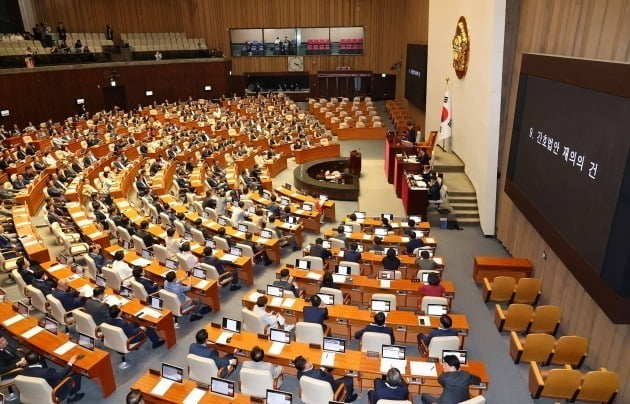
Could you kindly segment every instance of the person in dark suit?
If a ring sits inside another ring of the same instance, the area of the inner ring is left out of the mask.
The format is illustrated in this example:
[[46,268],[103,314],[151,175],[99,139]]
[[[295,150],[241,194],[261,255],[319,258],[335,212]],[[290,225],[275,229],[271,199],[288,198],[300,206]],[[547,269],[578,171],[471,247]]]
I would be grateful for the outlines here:
[[150,279],[144,276],[144,270],[141,268],[135,268],[133,271],[134,280],[142,285],[147,293],[147,294],[151,295],[159,290],[159,286],[154,282]]
[[369,404],[376,404],[380,399],[389,400],[407,400],[409,395],[408,388],[404,380],[401,376],[400,371],[396,368],[391,368],[389,370],[384,378],[374,380],[374,389],[369,391],[368,392],[368,398]]
[[419,151],[418,153],[417,160],[420,163],[424,166],[426,166],[430,164],[430,160],[429,156],[426,152],[426,150],[423,146]]
[[31,284],[34,277],[34,270],[30,268],[30,263],[25,257],[20,257],[16,260],[16,264],[18,272],[22,277],[22,278],[27,285]]
[[382,241],[381,237],[375,236],[373,240],[373,244],[374,243],[369,249],[369,251],[376,251],[380,252],[385,251],[385,247],[384,247],[381,245]]
[[83,300],[77,291],[68,291],[68,282],[67,278],[61,278],[57,283],[57,287],[51,292],[53,297],[57,298],[59,300],[66,311],[69,312],[83,305]]
[[428,335],[420,333],[417,335],[418,343],[423,343],[427,348],[430,343],[432,338],[436,337],[451,336],[458,336],[458,330],[452,328],[452,319],[447,315],[445,314],[440,317],[439,322],[439,327],[436,329],[432,329]]
[[361,259],[361,253],[357,251],[358,247],[357,243],[354,242],[350,243],[350,249],[345,251],[344,250],[343,261],[357,262],[355,263],[358,263]]
[[469,390],[469,386],[479,384],[480,378],[465,371],[460,369],[460,363],[458,358],[454,355],[446,355],[442,363],[443,371],[438,377],[438,381],[442,387],[442,394],[438,397],[425,393],[421,395],[422,404],[445,403],[458,403],[470,399]]
[[270,199],[271,201],[268,205],[267,203],[266,209],[272,212],[274,216],[279,216],[280,214],[280,207],[276,202],[276,196],[272,194]]
[[45,368],[42,367],[39,354],[35,352],[30,352],[26,357],[27,366],[23,371],[23,376],[42,378],[54,389],[61,381],[70,376],[74,382],[74,386],[68,383],[59,389],[55,396],[61,401],[67,398],[67,402],[75,402],[80,400],[84,397],[84,393],[80,392],[81,386],[81,375],[72,372],[72,367],[79,357],[76,355],[72,356],[62,370],[57,370],[51,367]]
[[91,315],[96,325],[99,325],[104,322],[108,320],[110,316],[108,306],[103,302],[105,289],[104,287],[99,286],[93,289],[93,297],[85,302],[85,311]]
[[217,350],[211,348],[206,345],[208,337],[208,333],[205,329],[201,329],[196,333],[195,338],[196,342],[191,344],[189,348],[189,353],[202,357],[212,359],[218,368],[226,367],[219,377],[225,377],[231,373],[232,369],[236,367],[238,360],[231,354],[227,354],[221,357]]
[[66,220],[59,215],[57,213],[54,205],[50,204],[48,207],[47,219],[51,224],[57,222],[58,222],[60,226],[65,226],[66,224]]
[[417,248],[422,247],[424,246],[424,242],[420,239],[416,238],[417,237],[415,232],[410,232],[408,236],[410,240],[409,241],[406,246],[406,250],[408,254],[411,254]]
[[96,268],[100,271],[102,271],[102,268],[112,263],[108,260],[100,253],[101,247],[100,245],[95,243],[90,246],[90,249],[88,254],[90,258],[94,261]]
[[[245,234],[245,240],[242,240],[242,244],[250,246],[255,256],[261,251],[258,245],[252,241],[252,233],[249,232]],[[257,257],[258,263],[262,262],[266,266],[270,265],[272,262],[265,250],[261,250],[263,251]]]
[[4,374],[18,368],[23,367],[27,364],[25,358],[22,358],[18,352],[9,346],[7,341],[4,337],[0,337],[0,374]]
[[305,376],[310,377],[314,379],[329,382],[334,393],[340,384],[344,384],[346,389],[346,397],[345,402],[352,402],[356,400],[358,396],[354,391],[353,382],[353,378],[349,376],[344,376],[335,380],[330,372],[321,369],[315,369],[311,361],[300,355],[294,359],[295,366],[298,371],[297,376],[298,380]]
[[385,270],[396,270],[399,268],[400,264],[400,259],[396,256],[396,252],[394,249],[390,248],[388,249],[387,250],[386,255],[383,259],[382,262],[384,271]]
[[155,349],[165,344],[165,339],[160,339],[155,330],[141,326],[136,325],[138,324],[128,322],[120,318],[121,311],[119,307],[114,305],[109,308],[110,319],[106,322],[112,325],[121,328],[127,337],[131,338],[130,343],[134,344],[139,342],[144,339],[142,334],[146,334],[146,336],[152,343],[152,348]]
[[56,286],[56,281],[47,279],[44,269],[39,268],[35,270],[31,285],[36,288],[40,290],[45,296],[51,293],[53,288]]
[[415,143],[416,139],[417,132],[413,125],[413,123],[409,122],[408,124],[408,128],[407,132],[408,138],[407,140],[412,143]]
[[[213,255],[213,251],[212,247],[206,246],[204,249],[204,257],[201,258],[199,262],[214,266],[220,276],[228,270],[223,266],[231,264],[229,261],[225,261],[221,260]],[[231,291],[239,290],[241,287],[238,283],[239,278],[237,269],[233,268],[231,271],[232,275],[232,284],[230,288]]]
[[146,247],[146,248],[150,249],[154,244],[158,244],[158,242],[148,231],[149,223],[147,220],[143,220],[140,224],[140,229],[134,235],[142,239]]
[[316,293],[310,297],[311,307],[306,306],[303,308],[304,322],[315,323],[320,324],[325,331],[327,327],[324,322],[328,317],[328,310],[324,307],[320,307],[321,303],[321,299]]
[[291,291],[295,297],[299,297],[300,292],[297,284],[291,278],[289,269],[283,268],[279,273],[280,278],[272,283],[274,284],[272,285],[281,287],[285,290]]
[[349,240],[347,236],[345,235],[344,230],[344,225],[342,224],[335,230],[337,230],[337,234],[334,237],[344,242],[345,246],[345,248],[348,248],[349,246]]
[[310,246],[309,253],[310,256],[319,257],[325,260],[331,257],[332,255],[331,251],[323,248],[323,240],[320,236],[315,240],[315,244]]
[[142,196],[146,196],[149,192],[150,191],[150,187],[147,182],[146,182],[142,176],[138,175],[136,178],[136,186],[141,197]]
[[365,332],[371,332],[384,333],[389,335],[391,340],[391,344],[395,344],[395,338],[393,330],[391,327],[385,326],[385,320],[386,318],[384,313],[379,312],[374,315],[374,322],[368,325],[355,333],[355,339],[361,339]]

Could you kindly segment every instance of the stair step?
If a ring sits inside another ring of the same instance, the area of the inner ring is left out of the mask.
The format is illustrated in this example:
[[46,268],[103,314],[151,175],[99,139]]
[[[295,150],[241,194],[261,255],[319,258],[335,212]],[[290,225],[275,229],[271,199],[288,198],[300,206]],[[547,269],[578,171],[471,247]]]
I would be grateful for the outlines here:
[[459,220],[461,218],[475,218],[479,219],[479,214],[478,210],[473,210],[469,211],[455,211],[454,213],[455,217]]
[[472,196],[457,196],[451,195],[449,192],[449,202],[454,203],[477,203],[477,201],[476,197]]
[[464,166],[448,165],[439,165],[439,164],[434,166],[434,170],[437,172],[442,173],[456,173],[454,172],[460,173],[464,173]]
[[455,203],[451,200],[449,204],[452,209],[456,212],[461,211],[472,211],[470,210],[476,211],[478,210],[478,206],[476,202],[472,203],[459,203],[455,202]]
[[476,225],[480,223],[480,222],[478,218],[457,218],[459,226],[460,225]]

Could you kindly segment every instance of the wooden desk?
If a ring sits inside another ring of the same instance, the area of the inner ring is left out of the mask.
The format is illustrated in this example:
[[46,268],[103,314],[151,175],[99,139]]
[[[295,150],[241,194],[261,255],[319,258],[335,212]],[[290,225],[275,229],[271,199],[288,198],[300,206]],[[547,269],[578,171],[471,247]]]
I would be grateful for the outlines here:
[[30,215],[33,217],[45,202],[44,188],[46,188],[50,176],[44,172],[39,175],[29,187],[21,190],[16,194],[15,201],[18,204],[26,204]]
[[[109,353],[97,348],[93,352],[77,345],[61,356],[53,352],[70,340],[70,336],[59,331],[58,336],[44,330],[27,339],[21,335],[39,324],[37,319],[31,316],[8,326],[2,325],[3,329],[22,345],[29,349],[37,352],[59,365],[64,366],[73,355],[80,354],[86,355],[81,359],[76,361],[72,368],[73,371],[91,379],[101,386],[103,398],[108,397],[116,388],[115,379]],[[0,323],[18,314],[12,308],[10,303],[0,303]]]
[[405,152],[409,155],[416,154],[416,148],[414,147],[403,146],[393,139],[389,137],[385,140],[385,156],[384,160],[385,164],[385,170],[388,179],[388,183],[394,183],[395,173],[395,165],[396,155]]
[[85,212],[79,202],[71,202],[66,204],[66,207],[73,221],[81,233],[89,240],[93,243],[99,244],[103,249],[110,245],[109,233],[100,230],[95,221],[88,219]]
[[[392,280],[391,282],[382,282],[378,279],[369,277],[364,275],[353,275],[345,282],[337,284],[342,291],[349,294],[353,304],[362,305],[369,305],[373,294],[376,293],[390,293],[396,295],[398,307],[416,310],[422,295],[418,292],[423,283],[413,282],[409,279]],[[312,270],[308,271],[295,268],[289,268],[290,273],[300,288],[304,291],[307,298],[319,292],[321,285],[321,281],[324,271]],[[450,306],[455,294],[455,289],[452,281],[441,280],[441,285],[445,287],[443,296],[447,298]],[[279,278],[279,272],[287,266],[284,266],[276,271],[276,277]],[[312,279],[313,274],[317,274],[320,279]]]
[[[362,229],[368,228],[381,227],[382,225],[382,219],[379,217],[367,217],[364,219],[357,219],[356,223],[360,224]],[[392,226],[394,233],[399,234],[410,229],[407,220],[396,220],[388,222]],[[426,221],[422,221],[424,222],[417,223],[413,229],[423,231],[425,236],[429,236],[431,228],[430,223]],[[346,216],[345,222],[350,223]]]
[[401,196],[405,210],[408,215],[420,215],[423,217],[427,217],[428,201],[428,189],[426,188],[412,187],[407,177],[403,175],[401,182]]
[[[302,223],[305,229],[311,230],[316,233],[320,233],[321,223],[321,213],[317,210],[307,211],[302,209],[302,205],[294,204],[290,204],[291,214],[300,218],[300,223]],[[271,201],[256,193],[249,193],[249,196],[253,202],[258,204],[265,208]]]
[[50,260],[49,253],[46,245],[40,236],[35,225],[31,221],[27,208],[23,206],[12,206],[12,216],[15,229],[17,234],[26,254],[30,260],[40,263],[45,262]]
[[[402,248],[404,248],[409,241],[409,237],[395,234],[388,234],[387,236],[381,237],[383,246],[399,246],[399,254]],[[347,237],[350,241],[364,244],[364,246],[370,246],[373,244],[374,234],[366,234],[362,232],[353,232]],[[425,246],[430,247],[437,248],[437,241],[432,237],[423,237],[422,240]],[[324,238],[335,238],[337,232],[331,228],[324,233]],[[403,254],[406,250],[402,250]]]
[[402,188],[406,178],[405,173],[413,173],[417,174],[422,173],[423,169],[423,165],[418,162],[404,160],[402,157],[395,157],[394,169],[395,173],[394,180],[396,194],[400,199],[402,196]]
[[268,170],[270,178],[273,178],[285,169],[287,168],[287,162],[288,156],[284,153],[278,157],[271,160],[265,160],[265,164]]
[[[292,190],[289,190],[283,187],[274,187],[275,192],[282,196],[285,196],[289,198],[293,201],[301,204],[304,202],[309,202],[317,204],[319,200],[309,195],[304,195],[296,192]],[[335,202],[331,200],[327,200],[324,204],[323,208],[324,212],[324,217],[329,219],[334,222],[336,219],[335,206]]]
[[365,127],[363,128],[354,127],[350,128],[337,128],[332,131],[337,135],[339,140],[354,140],[365,139],[372,140],[385,139],[387,135],[387,128],[383,127]]
[[516,278],[517,280],[526,277],[531,277],[533,267],[532,262],[525,258],[495,257],[486,257],[476,256],[474,259],[473,279],[478,283],[483,282],[483,278],[485,277],[492,281],[498,276],[508,276]]
[[[148,328],[152,328],[161,334],[164,337],[168,350],[176,344],[176,336],[173,317],[171,312],[166,309],[162,311],[162,315],[158,318],[147,315],[140,317],[135,315],[148,306],[143,302],[136,298],[132,299],[125,299],[127,302],[120,307],[125,318],[140,325]],[[79,290],[87,285],[92,289],[97,286],[89,279],[85,277],[77,277],[69,267],[58,264],[54,261],[49,261],[41,265],[46,272],[49,278],[57,280],[65,278],[73,279],[69,283],[70,289]],[[109,295],[114,295],[118,296],[117,292],[108,287],[105,293]]]
[[326,158],[339,157],[340,155],[340,147],[339,143],[335,143],[324,146],[318,146],[305,149],[301,149],[295,150],[293,152],[297,164],[302,164],[310,161],[322,159]]
[[[370,310],[362,309],[357,306],[336,304],[328,307],[329,319],[325,322],[330,328],[332,333],[349,339],[354,337],[355,333],[373,321],[374,314]],[[426,333],[439,327],[439,317],[429,317],[430,324],[420,326],[418,317],[414,312],[397,310],[389,313],[385,323],[394,329],[395,338],[398,343],[417,344],[417,333]],[[310,302],[297,298],[290,307],[270,304],[273,297],[269,297],[269,307],[283,314],[289,324],[295,323],[303,320],[303,306],[310,306]],[[460,334],[461,346],[464,347],[465,337],[469,331],[469,325],[465,314],[449,314],[453,321],[452,328],[457,329]],[[252,309],[258,294],[257,290],[249,290],[243,297],[242,302],[243,306]],[[283,304],[288,302],[282,299]]]
[[[185,378],[182,383],[174,383],[163,396],[152,395],[151,392],[161,379],[161,377],[156,375],[151,374],[147,371],[144,375],[133,384],[130,388],[140,390],[143,394],[143,401],[146,403],[153,403],[160,404],[169,403],[178,404],[183,402],[186,398],[197,386],[197,382]],[[238,404],[251,402],[249,396],[238,393],[232,398],[225,397],[208,391],[198,402],[202,404],[209,403],[236,403]],[[210,384],[210,375],[206,381],[205,383]]]

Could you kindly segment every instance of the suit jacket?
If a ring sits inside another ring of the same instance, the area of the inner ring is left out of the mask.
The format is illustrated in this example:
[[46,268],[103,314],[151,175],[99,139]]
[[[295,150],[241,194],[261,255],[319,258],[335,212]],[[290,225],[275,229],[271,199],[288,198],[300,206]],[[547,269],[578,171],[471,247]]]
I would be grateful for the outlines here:
[[406,246],[406,250],[408,254],[411,254],[416,248],[423,247],[424,245],[423,241],[420,239],[413,239],[408,242]]
[[189,348],[189,353],[202,357],[212,359],[215,363],[218,368],[228,366],[230,358],[226,356],[220,357],[217,351],[208,347],[204,344],[192,343]]
[[428,346],[430,343],[432,338],[436,337],[453,336],[457,336],[458,334],[458,330],[452,328],[446,329],[442,329],[438,328],[436,329],[432,329],[429,334],[424,340],[425,344]]
[[134,336],[140,331],[140,327],[134,323],[130,323],[120,318],[111,318],[106,322],[109,324],[121,328],[125,334],[128,338]]
[[305,322],[321,324],[324,327],[324,322],[328,317],[328,310],[324,307],[319,307],[307,306],[303,308],[303,314]]
[[298,297],[299,293],[299,292],[292,283],[285,281],[279,280],[277,280],[273,282],[273,286],[278,286],[283,288],[285,290],[289,290],[293,293],[295,297]]
[[34,377],[41,378],[45,379],[48,384],[53,388],[59,384],[71,371],[71,366],[68,365],[59,371],[51,367],[47,368],[37,367],[39,366],[31,367],[27,367],[23,370],[22,374],[29,377]]
[[396,270],[399,268],[400,264],[400,259],[396,257],[389,257],[385,256],[382,261],[383,266],[384,270]]
[[443,372],[438,378],[438,382],[443,386],[443,390],[438,400],[438,404],[446,404],[457,403],[468,400],[470,398],[469,393],[469,386],[471,385],[478,384],[480,381],[479,377],[472,375],[466,371],[462,370],[450,372]]
[[393,330],[391,327],[383,326],[379,326],[373,323],[360,330],[355,333],[355,339],[361,339],[362,335],[366,332],[371,332],[384,333],[389,335],[391,339],[391,344],[395,344],[395,338]]
[[22,277],[25,283],[28,285],[32,284],[32,280],[34,279],[34,272],[31,270],[23,269],[18,270],[18,272]]
[[134,277],[135,281],[136,281],[143,285],[144,288],[148,294],[152,294],[158,291],[159,288],[157,284],[151,280],[147,278],[143,277]]
[[303,376],[305,376],[324,381],[328,382],[333,390],[335,390],[334,380],[333,375],[321,369],[312,368],[312,369],[302,372],[298,371],[297,376],[299,380]]
[[13,348],[7,346],[4,350],[0,350],[0,373],[4,374],[5,373],[10,371],[16,368],[17,366],[16,364],[21,358],[17,352],[13,350]]
[[343,260],[345,261],[356,262],[358,263],[361,258],[361,253],[357,251],[347,250],[345,252],[344,250]]
[[94,298],[87,300],[84,307],[86,312],[92,316],[95,323],[99,325],[107,321],[110,317],[109,313],[108,306],[100,301]]
[[56,288],[51,292],[53,297],[59,300],[66,311],[70,311],[75,309],[81,306],[81,299],[75,293],[61,290]]
[[43,279],[38,279],[34,278],[32,281],[31,285],[36,288],[40,290],[45,295],[43,296],[50,294],[52,290],[52,288],[50,284]]
[[401,380],[401,384],[395,387],[391,387],[387,385],[385,381],[381,379],[374,379],[374,394],[372,397],[374,403],[381,399],[394,400],[407,400],[408,395],[409,393],[408,388],[404,380]]
[[104,267],[109,264],[108,260],[100,254],[96,254],[91,252],[87,254],[92,258],[97,268],[97,269],[101,270]]
[[151,234],[145,230],[141,229],[137,231],[135,235],[138,237],[140,237],[143,241],[146,247],[149,248],[153,245],[156,244],[155,240]]
[[319,257],[325,260],[326,259],[330,258],[333,254],[328,250],[323,248],[321,245],[314,244],[310,246],[310,250],[309,254],[310,256]]

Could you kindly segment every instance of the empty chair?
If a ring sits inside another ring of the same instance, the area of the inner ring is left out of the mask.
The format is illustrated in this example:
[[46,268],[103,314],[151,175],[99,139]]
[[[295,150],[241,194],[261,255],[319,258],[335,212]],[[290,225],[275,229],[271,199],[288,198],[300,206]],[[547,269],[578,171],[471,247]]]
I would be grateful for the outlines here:
[[442,359],[442,350],[459,350],[461,343],[459,336],[443,336],[441,337],[433,337],[430,342],[427,351],[427,357]]
[[539,333],[529,334],[521,340],[516,333],[512,331],[510,341],[510,354],[515,363],[534,361],[540,363],[547,363],[551,357],[553,348],[555,343],[555,339],[552,335]]
[[134,250],[140,257],[142,254],[142,250],[147,248],[145,244],[143,239],[135,235],[134,234],[131,238],[133,243]]
[[26,288],[27,295],[30,297],[31,304],[39,311],[44,314],[47,314],[49,311],[49,309],[46,298],[41,290],[31,285],[27,285]]
[[583,402],[612,403],[615,399],[618,392],[619,380],[619,374],[609,371],[602,367],[599,371],[590,371],[584,376],[577,397],[577,401]]
[[131,242],[131,236],[127,230],[127,229],[121,226],[118,226],[117,229],[118,236],[120,240],[124,241]]
[[351,297],[349,293],[348,293],[344,295],[342,291],[339,289],[325,287],[321,287],[319,292],[333,295],[335,305],[336,304],[349,304],[351,301]]
[[175,256],[178,263],[178,267],[188,272],[193,269],[191,268],[185,256],[181,253],[176,253]]
[[360,350],[363,352],[375,352],[382,353],[382,345],[389,345],[392,343],[391,338],[388,334],[377,332],[368,332],[363,333],[360,342]]
[[360,264],[355,262],[345,261],[341,261],[340,260],[339,265],[348,266],[351,270],[350,274],[353,275],[361,275],[361,271]]
[[89,255],[90,254],[85,254],[80,258],[83,259],[84,264],[83,267],[84,271],[84,275],[88,277],[90,280],[94,281],[96,280],[96,276],[99,272],[94,261]]
[[183,222],[179,220],[175,220],[174,219],[173,224],[177,233],[182,237],[183,237],[186,232],[185,227]]
[[158,291],[161,299],[162,297],[164,307],[172,312],[172,313],[177,323],[177,318],[182,317],[189,313],[193,310],[194,306],[195,305],[191,304],[186,307],[180,301],[176,294],[166,290],[162,289]]
[[265,325],[261,317],[256,313],[244,307],[241,311],[243,323],[243,328],[244,330],[259,334],[268,334],[268,326]]
[[308,261],[312,264],[310,264],[310,269],[313,270],[324,270],[324,262],[322,258],[320,257],[305,256],[300,258],[302,260]]
[[542,290],[541,291],[542,282],[540,279],[534,278],[521,278],[517,283],[514,290],[514,294],[511,300],[511,303],[515,303],[530,304],[536,305],[541,294]]
[[346,247],[345,242],[342,240],[332,237],[327,240],[331,242],[331,248],[336,248],[345,249]]
[[[298,342],[311,343],[321,345],[323,342],[324,332],[321,324],[304,322],[301,321],[296,323],[295,330],[295,340]],[[329,331],[325,334],[328,335]]]
[[395,295],[393,294],[379,293],[375,293],[371,296],[373,300],[385,300],[389,302],[390,304],[390,311],[392,311],[396,310],[397,306],[397,300]]
[[490,301],[499,302],[507,302],[511,300],[513,295],[516,282],[515,278],[504,276],[498,276],[491,282],[484,276],[483,283],[483,295],[486,302]]
[[207,206],[204,210],[207,214],[208,212],[208,219],[216,222],[218,217],[216,210],[208,207]]
[[556,365],[570,365],[574,368],[580,368],[586,358],[589,342],[586,338],[578,336],[562,336],[556,341],[552,357],[549,363]]
[[15,384],[20,393],[20,403],[25,404],[51,404],[59,402],[59,401],[55,394],[62,388],[66,389],[70,386],[74,386],[74,382],[71,377],[67,377],[60,381],[54,388],[49,385],[46,379],[38,377],[30,377],[21,375],[15,376]]
[[76,332],[85,334],[96,339],[102,338],[102,334],[99,327],[97,326],[92,317],[89,313],[85,312],[81,307],[72,311],[75,322],[75,328]]
[[118,234],[116,225],[114,221],[112,219],[108,218],[107,217],[106,221],[108,225],[108,230],[110,234],[110,236],[114,238],[118,238]]
[[5,272],[10,272],[17,268],[17,266],[16,262],[19,257],[12,258],[8,259],[5,259],[4,255],[0,252],[0,271]]
[[282,379],[282,375],[275,380],[269,370],[242,368],[239,375],[239,383],[240,393],[255,397],[265,397],[267,389],[278,389],[280,385],[278,381]]
[[560,307],[551,305],[547,305],[543,306],[538,306],[534,312],[532,318],[531,323],[527,330],[528,333],[548,333],[554,335],[556,334],[560,321],[561,312]]
[[423,296],[421,303],[421,307],[420,310],[425,313],[427,312],[427,308],[429,304],[433,304],[446,305],[448,306],[448,299],[444,297],[427,296]]
[[66,326],[66,332],[69,325],[74,324],[75,320],[71,313],[68,313],[64,308],[61,302],[51,294],[50,294],[45,296],[50,308],[50,312],[53,318],[61,325]]
[[217,377],[218,374],[223,374],[225,368],[217,368],[215,361],[213,359],[207,358],[192,354],[187,354],[186,359],[188,370],[188,377],[192,380],[203,383],[209,384],[212,377]]
[[89,247],[87,243],[73,243],[67,238],[63,238],[63,243],[66,254],[72,256],[72,257],[88,253]]
[[120,286],[123,281],[119,273],[111,268],[105,267],[103,269],[103,275],[106,280],[106,286],[111,288],[116,291],[120,291]]
[[573,400],[577,394],[580,386],[582,375],[579,371],[570,369],[551,369],[544,377],[541,373],[537,364],[534,361],[530,362],[529,381],[529,387],[532,398],[537,399],[544,397],[558,399]]
[[499,331],[506,331],[525,332],[529,326],[533,312],[533,307],[529,305],[515,303],[510,305],[505,313],[499,304],[495,305],[494,321]]
[[165,212],[161,212],[160,214],[159,212],[160,220],[160,221],[163,226],[168,225],[172,225],[172,224],[169,217]]
[[344,401],[346,396],[345,385],[341,382],[335,392],[333,391],[331,386],[328,382],[312,378],[307,376],[304,376],[299,379],[300,391],[300,400],[305,404],[318,404],[333,401]]
[[154,257],[160,264],[164,265],[169,255],[168,251],[166,247],[158,244],[155,244],[152,246],[153,250]]
[[[105,323],[101,324],[101,328],[104,338],[103,342],[106,347],[115,351],[121,355],[121,362],[119,366],[120,369],[125,369],[129,366],[126,360],[126,354],[138,349],[146,340],[146,335],[143,331],[139,329],[138,333],[128,338],[122,328]],[[134,340],[138,340],[135,342],[131,342]]]

